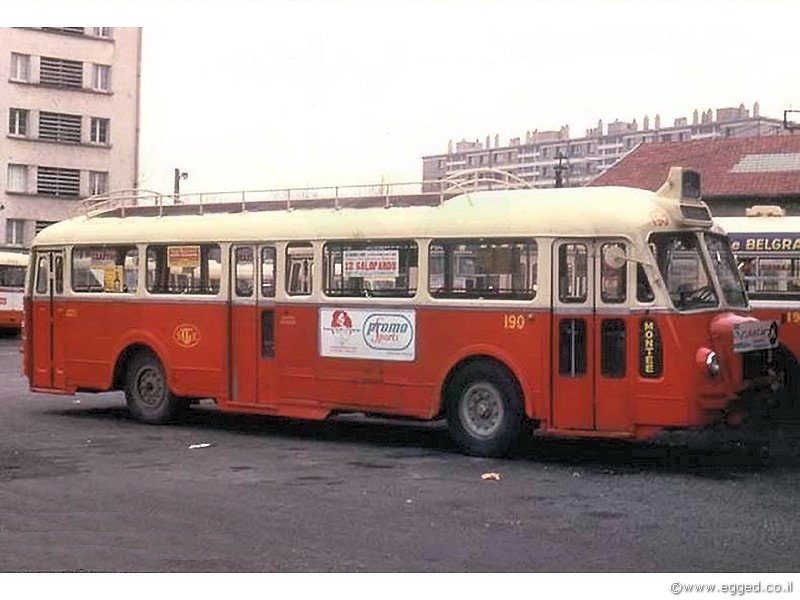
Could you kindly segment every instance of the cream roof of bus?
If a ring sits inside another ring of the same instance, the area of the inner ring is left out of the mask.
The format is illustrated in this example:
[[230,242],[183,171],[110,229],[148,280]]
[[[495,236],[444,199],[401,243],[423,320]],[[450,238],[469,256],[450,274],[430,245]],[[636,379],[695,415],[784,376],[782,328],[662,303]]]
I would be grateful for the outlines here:
[[174,216],[78,217],[49,226],[35,237],[34,246],[91,243],[111,244],[115,243],[184,241],[189,242],[220,241],[350,239],[399,239],[411,237],[473,237],[546,235],[551,234],[579,236],[633,234],[648,229],[656,212],[668,216],[658,209],[666,201],[649,191],[619,187],[594,187],[538,190],[483,191],[466,193],[448,200],[437,206],[371,208],[270,210],[257,212]]
[[800,217],[784,216],[786,217],[719,217],[714,219],[716,223],[722,227],[727,233],[796,233],[800,234]]
[[20,252],[8,251],[0,251],[0,265],[23,266],[27,266],[29,258],[28,255]]

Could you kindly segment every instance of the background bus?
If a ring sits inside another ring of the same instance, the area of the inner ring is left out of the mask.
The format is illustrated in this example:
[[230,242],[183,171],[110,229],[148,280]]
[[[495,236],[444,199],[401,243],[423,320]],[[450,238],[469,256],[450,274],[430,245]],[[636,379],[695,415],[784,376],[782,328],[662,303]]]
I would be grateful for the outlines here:
[[780,323],[781,346],[777,352],[777,364],[786,377],[786,384],[773,412],[800,417],[800,300],[800,216],[786,216],[779,206],[757,206],[747,209],[747,217],[720,217],[714,219],[730,236],[733,251],[755,314],[764,319],[773,319]]
[[10,251],[0,251],[0,329],[17,331],[21,328],[23,320],[23,293],[26,270],[29,258],[26,254]]
[[774,326],[752,318],[729,244],[701,199],[698,174],[674,168],[659,192],[617,187],[476,191],[445,199],[434,194],[425,205],[388,206],[394,194],[349,206],[341,200],[307,209],[284,201],[253,210],[241,193],[241,204],[213,205],[183,197],[180,206],[136,205],[131,200],[50,226],[34,239],[26,299],[25,371],[34,392],[61,393],[123,389],[132,415],[156,424],[176,418],[194,398],[213,398],[222,410],[321,420],[334,413],[357,412],[420,419],[446,418],[453,439],[470,454],[504,455],[529,423],[547,435],[645,439],[666,428],[698,426],[722,420],[769,387]]

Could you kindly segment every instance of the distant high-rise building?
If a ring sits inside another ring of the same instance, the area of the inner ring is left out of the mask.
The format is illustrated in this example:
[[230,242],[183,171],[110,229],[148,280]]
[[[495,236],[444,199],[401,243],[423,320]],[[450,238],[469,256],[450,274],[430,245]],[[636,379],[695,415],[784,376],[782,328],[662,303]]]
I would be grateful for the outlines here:
[[752,113],[742,104],[737,108],[721,108],[716,110],[716,120],[710,109],[701,113],[695,110],[691,123],[685,118],[676,119],[671,127],[661,127],[661,115],[644,116],[641,129],[635,118],[630,122],[613,121],[604,126],[602,121],[598,121],[597,127],[588,129],[582,138],[570,138],[568,125],[557,131],[527,131],[524,140],[513,137],[506,146],[500,146],[499,137],[495,135],[494,146],[490,146],[491,136],[486,136],[485,144],[463,140],[454,144],[449,141],[447,153],[423,157],[423,173],[424,191],[436,191],[440,188],[431,182],[449,178],[458,178],[460,173],[479,169],[496,168],[510,173],[534,187],[554,187],[560,170],[563,186],[580,186],[600,174],[641,143],[684,141],[717,138],[751,137],[781,133],[783,129],[783,120],[759,116],[759,103],[755,103]]
[[0,111],[7,116],[0,168],[0,235],[4,236],[0,246],[24,248],[29,246],[34,235],[43,228],[74,213],[78,199],[115,189],[134,188],[137,184],[139,124],[141,28],[79,27],[22,28],[0,28],[0,64],[7,67],[7,76],[0,75]]

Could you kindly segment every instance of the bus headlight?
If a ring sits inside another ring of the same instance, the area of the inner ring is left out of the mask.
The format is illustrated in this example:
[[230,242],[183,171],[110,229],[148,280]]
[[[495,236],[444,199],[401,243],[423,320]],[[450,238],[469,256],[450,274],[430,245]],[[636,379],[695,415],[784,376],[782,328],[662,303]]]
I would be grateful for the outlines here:
[[707,354],[705,362],[707,370],[710,376],[716,377],[720,374],[721,370],[721,366],[720,362],[719,357],[715,351],[711,351]]

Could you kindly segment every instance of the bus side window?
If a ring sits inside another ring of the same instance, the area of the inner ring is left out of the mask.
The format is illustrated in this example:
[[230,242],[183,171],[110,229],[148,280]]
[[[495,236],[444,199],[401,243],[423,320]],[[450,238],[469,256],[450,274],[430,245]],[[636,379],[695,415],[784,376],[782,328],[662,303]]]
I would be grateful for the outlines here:
[[254,288],[253,280],[255,274],[254,265],[253,249],[249,247],[241,247],[235,249],[235,289],[237,297],[252,297]]
[[650,284],[646,274],[642,265],[638,263],[637,268],[637,299],[639,302],[648,303],[654,301],[654,295]]
[[56,294],[63,294],[63,282],[64,278],[63,275],[64,271],[63,266],[63,257],[60,255],[56,255],[54,258],[54,285]]
[[36,294],[46,294],[48,290],[49,264],[49,256],[40,256],[37,262],[36,289]]
[[588,288],[587,284],[588,280],[587,273],[588,267],[587,258],[588,254],[586,245],[578,243],[568,243],[559,247],[559,300],[564,303],[582,303],[587,301]]
[[[601,298],[604,303],[622,303],[626,301],[627,297],[627,262],[617,267],[610,265],[606,259],[601,261]],[[602,244],[601,256],[605,257],[608,250],[614,248],[618,248],[625,254],[625,246],[620,243]]]
[[271,247],[264,247],[261,251],[261,292],[263,297],[275,297],[276,253],[275,248]]
[[222,270],[220,247],[215,244],[183,244],[181,245],[155,245],[147,247],[147,275],[146,280],[148,292],[158,294],[218,294],[220,287],[220,278]]
[[312,253],[312,247],[310,243],[300,243],[287,245],[286,278],[286,290],[288,295],[309,295],[312,291],[313,258]]

